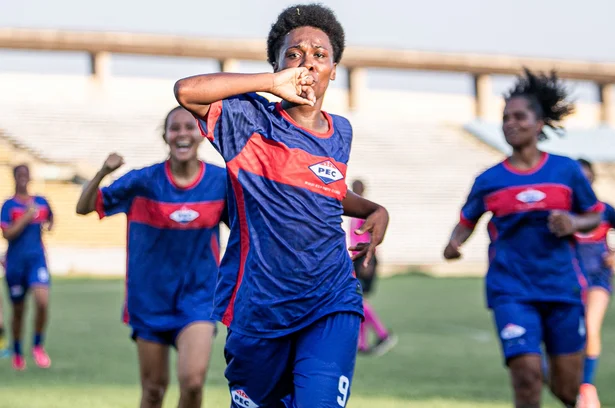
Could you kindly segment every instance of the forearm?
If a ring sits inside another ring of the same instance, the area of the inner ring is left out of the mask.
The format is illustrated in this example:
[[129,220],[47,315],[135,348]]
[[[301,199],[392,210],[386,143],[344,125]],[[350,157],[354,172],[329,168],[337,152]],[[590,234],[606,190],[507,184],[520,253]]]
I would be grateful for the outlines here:
[[253,74],[216,73],[188,77],[180,80],[175,83],[174,90],[175,96],[180,105],[187,109],[196,113],[203,113],[204,107],[207,114],[209,104],[237,95],[254,92],[270,92],[273,87],[273,73]]
[[7,228],[3,229],[2,235],[7,241],[11,241],[19,237],[23,231],[33,220],[33,216],[27,214],[22,217],[18,219],[12,224]]
[[452,233],[450,238],[450,242],[454,243],[459,246],[465,243],[471,236],[474,230],[473,229],[459,223],[455,227]]
[[84,215],[88,214],[96,209],[96,203],[99,187],[102,180],[106,177],[107,173],[102,170],[100,170],[94,177],[85,187],[82,192],[80,196],[76,206],[76,210],[77,214]]
[[575,231],[583,233],[591,231],[598,227],[601,221],[601,213],[594,212],[596,213],[588,213],[574,216],[574,221]]
[[386,211],[382,206],[364,198],[349,190],[346,196],[342,203],[343,205],[344,215],[349,217],[361,219],[365,219],[378,210],[382,210]]

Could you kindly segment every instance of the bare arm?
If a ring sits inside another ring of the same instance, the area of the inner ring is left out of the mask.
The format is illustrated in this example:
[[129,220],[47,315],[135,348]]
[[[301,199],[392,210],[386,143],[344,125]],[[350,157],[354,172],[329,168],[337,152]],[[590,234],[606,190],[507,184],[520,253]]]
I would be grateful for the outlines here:
[[601,213],[597,212],[589,213],[578,215],[573,216],[576,232],[583,232],[581,233],[589,232],[593,230],[598,227],[601,221]]
[[102,167],[88,184],[84,188],[78,200],[76,207],[76,213],[82,215],[86,215],[96,210],[96,202],[100,184],[105,177],[120,167],[123,163],[123,158],[113,152],[106,160]]
[[566,212],[557,210],[550,213],[548,220],[548,227],[552,233],[559,237],[563,237],[571,235],[577,232],[589,232],[595,229],[601,223],[601,212],[593,212],[582,214],[573,214]]
[[248,74],[230,73],[217,73],[194,76],[178,80],[174,87],[174,94],[179,104],[191,112],[201,117],[205,117],[212,103],[238,95],[255,92],[265,92],[273,94],[292,103],[313,105],[314,101],[312,86],[314,82],[307,68],[291,68],[275,73]]
[[359,230],[350,232],[360,235],[369,232],[370,234],[370,242],[366,245],[359,244],[358,246],[349,248],[349,250],[358,251],[353,257],[354,260],[365,255],[365,260],[364,264],[367,266],[374,254],[377,246],[383,241],[389,221],[389,215],[386,209],[382,206],[368,200],[350,191],[349,191],[342,202],[344,211],[344,215],[352,217],[366,220]]
[[8,227],[2,229],[2,235],[7,241],[11,241],[19,237],[27,226],[33,221],[36,215],[37,210],[35,206],[30,206],[23,216],[15,221]]
[[460,247],[468,240],[473,233],[474,229],[460,223],[458,223],[453,230],[449,241],[444,251],[443,255],[445,259],[450,260],[457,259],[461,257]]

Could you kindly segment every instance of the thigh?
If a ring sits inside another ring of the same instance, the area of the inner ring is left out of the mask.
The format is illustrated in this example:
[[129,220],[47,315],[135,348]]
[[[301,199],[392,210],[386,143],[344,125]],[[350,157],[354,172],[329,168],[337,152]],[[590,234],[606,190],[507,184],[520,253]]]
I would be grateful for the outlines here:
[[294,378],[294,394],[293,407],[302,408],[334,408],[345,407],[350,396],[350,390],[355,366],[356,354],[361,317],[353,313],[337,313],[325,317],[300,332],[296,344],[296,353],[293,372]]
[[11,259],[10,261],[7,261],[5,278],[9,293],[10,298],[12,303],[19,303],[23,302],[29,288],[25,263],[23,261]]
[[178,353],[177,366],[180,383],[185,379],[200,377],[204,382],[208,366],[216,329],[215,322],[193,322],[181,330],[176,337],[175,343]]
[[574,354],[583,351],[586,339],[585,308],[582,304],[550,303],[543,306],[543,326],[545,347],[548,355],[552,357],[562,355]]
[[40,256],[38,257],[34,257],[28,261],[26,274],[27,272],[28,286],[30,287],[35,286],[39,286],[48,287],[50,284],[50,275],[47,266],[46,260],[44,256]]
[[589,289],[587,298],[586,311],[586,322],[588,330],[588,335],[595,335],[600,332],[604,318],[610,302],[610,293],[606,291],[603,287],[594,286]]
[[292,390],[292,372],[291,357],[294,352],[292,335],[273,339],[257,338],[243,335],[229,330],[224,352],[227,365],[225,375],[228,381],[232,400],[231,407],[236,408],[256,407],[265,408],[283,408],[282,398],[290,394]]
[[506,365],[513,358],[524,355],[534,354],[541,355],[541,346],[543,334],[541,316],[539,311],[533,304],[510,302],[497,305],[493,309],[493,315],[504,358]]
[[169,346],[167,345],[145,339],[137,335],[136,340],[137,347],[141,381],[142,385],[166,385],[169,380]]

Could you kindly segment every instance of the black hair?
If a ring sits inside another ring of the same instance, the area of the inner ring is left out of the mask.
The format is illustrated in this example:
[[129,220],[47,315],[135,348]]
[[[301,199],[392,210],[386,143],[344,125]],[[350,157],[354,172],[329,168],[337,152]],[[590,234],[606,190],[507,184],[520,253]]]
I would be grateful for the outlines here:
[[273,65],[277,60],[278,53],[285,36],[294,29],[307,26],[316,28],[324,32],[329,37],[333,50],[333,58],[335,63],[339,63],[345,48],[345,36],[343,27],[337,19],[333,11],[329,8],[320,4],[313,3],[309,4],[290,6],[280,13],[276,21],[272,26],[267,38],[267,54],[268,62]]
[[178,105],[169,111],[166,116],[163,124],[162,137],[164,142],[166,143],[166,129],[167,129],[170,116],[175,112],[181,109],[186,109],[181,106]]
[[[528,101],[530,108],[536,115],[539,119],[543,120],[546,125],[557,131],[562,131],[563,127],[560,123],[565,117],[573,113],[575,109],[574,104],[568,100],[568,92],[564,84],[557,76],[555,71],[551,71],[549,75],[543,73],[535,74],[528,69],[524,67],[524,75],[518,76],[517,81],[514,86],[508,93],[504,95],[506,102],[513,98],[522,97]],[[544,132],[539,135],[539,140],[545,140],[547,137]]]
[[26,164],[20,164],[13,167],[13,175],[15,179],[18,171],[18,170],[23,168],[29,171],[29,166]]
[[588,160],[583,158],[579,158],[577,161],[581,166],[585,167],[593,173],[594,173],[593,164]]

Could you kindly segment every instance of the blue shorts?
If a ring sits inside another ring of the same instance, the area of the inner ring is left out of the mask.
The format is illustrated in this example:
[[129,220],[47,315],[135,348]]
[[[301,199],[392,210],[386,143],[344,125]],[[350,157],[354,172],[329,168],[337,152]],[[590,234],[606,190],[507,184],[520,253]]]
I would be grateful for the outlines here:
[[605,289],[610,295],[612,292],[612,270],[609,268],[603,268],[599,270],[593,271],[588,273],[588,279],[589,289],[598,287]]
[[324,317],[311,325],[295,333],[279,338],[256,338],[229,331],[225,348],[225,356],[227,364],[225,375],[229,383],[231,395],[231,408],[257,407],[262,408],[292,408],[299,407],[338,408],[346,406],[350,393],[351,382],[353,377],[361,316],[353,313],[336,313]]
[[40,255],[16,258],[13,257],[6,262],[6,280],[11,300],[14,303],[19,303],[23,301],[30,287],[34,285],[50,286],[50,275],[48,271],[45,256],[42,254]]
[[584,349],[586,340],[585,309],[582,304],[572,304],[557,302],[512,302],[498,305],[493,308],[493,314],[506,363],[513,357],[528,354],[541,354],[541,345],[544,341],[547,354],[553,356],[577,353]]
[[[176,347],[176,342],[179,335],[185,328],[194,323],[200,322],[209,323],[215,326],[217,322],[208,320],[204,321],[199,319],[197,320],[191,321],[177,328],[169,330],[157,330],[146,328],[138,328],[132,327],[132,331],[131,336],[132,340],[136,342],[138,338],[147,341],[159,344]],[[214,337],[217,333],[217,329],[214,329]]]

